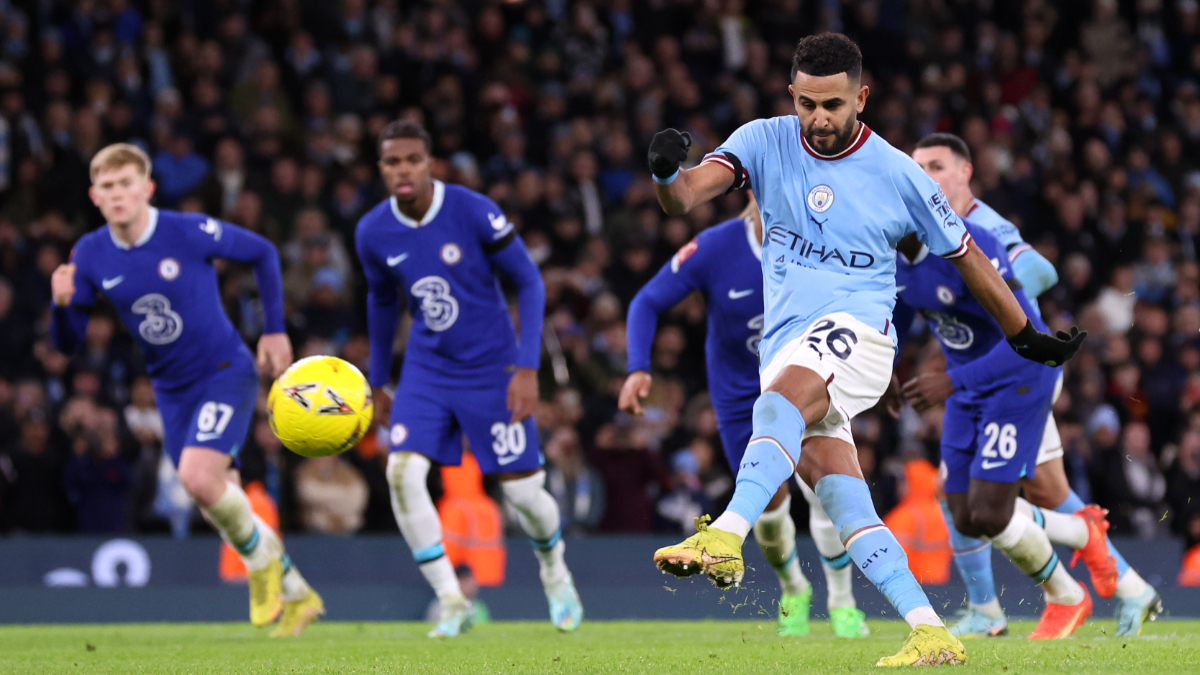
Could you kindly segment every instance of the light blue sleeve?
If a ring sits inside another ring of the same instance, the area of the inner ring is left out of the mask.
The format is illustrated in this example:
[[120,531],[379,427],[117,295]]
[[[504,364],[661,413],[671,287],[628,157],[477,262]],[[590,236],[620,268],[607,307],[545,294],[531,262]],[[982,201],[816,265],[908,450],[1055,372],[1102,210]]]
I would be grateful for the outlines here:
[[919,239],[935,254],[948,259],[954,259],[966,254],[970,236],[958,215],[953,211],[946,197],[936,182],[929,178],[915,161],[897,151],[894,155],[892,173],[894,181]]
[[1010,264],[1014,271],[1016,278],[1020,282],[1029,298],[1037,298],[1058,283],[1059,278],[1055,267],[1039,253],[1027,244],[1022,243],[1008,252]]
[[705,157],[702,163],[717,162],[735,174],[734,189],[754,188],[762,177],[762,158],[764,150],[769,146],[771,120],[755,120],[738,127],[722,145]]

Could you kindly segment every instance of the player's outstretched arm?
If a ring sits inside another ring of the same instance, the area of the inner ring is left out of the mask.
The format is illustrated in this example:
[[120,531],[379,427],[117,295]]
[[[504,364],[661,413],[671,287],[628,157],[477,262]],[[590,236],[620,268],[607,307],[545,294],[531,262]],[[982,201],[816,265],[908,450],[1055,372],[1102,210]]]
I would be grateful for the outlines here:
[[1055,337],[1041,332],[1035,328],[1011,290],[986,255],[981,252],[974,243],[970,242],[964,255],[952,259],[972,294],[997,321],[1016,353],[1024,358],[1050,366],[1062,365],[1077,352],[1087,334],[1073,327],[1070,334],[1060,331]]
[[652,140],[648,155],[648,162],[656,184],[656,193],[661,206],[670,215],[684,215],[697,205],[704,203],[726,192],[734,183],[733,173],[727,168],[715,163],[704,163],[691,169],[682,170],[678,167],[686,160],[692,141],[689,134],[671,128],[657,133]]
[[620,409],[630,414],[641,415],[645,413],[640,404],[640,399],[648,396],[652,380],[650,373],[652,346],[659,316],[680,302],[697,288],[693,275],[695,263],[691,266],[685,265],[690,249],[694,251],[699,241],[694,240],[677,253],[635,296],[629,306],[626,320],[628,376],[620,394],[618,404]]

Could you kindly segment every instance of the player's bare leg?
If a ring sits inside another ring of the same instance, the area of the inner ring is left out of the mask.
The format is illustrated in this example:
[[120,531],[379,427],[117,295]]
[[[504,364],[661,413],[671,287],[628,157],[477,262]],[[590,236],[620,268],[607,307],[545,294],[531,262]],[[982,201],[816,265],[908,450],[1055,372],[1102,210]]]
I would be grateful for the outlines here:
[[1119,602],[1116,611],[1119,635],[1138,635],[1147,621],[1155,619],[1162,610],[1162,602],[1158,593],[1128,564],[1105,534],[1107,527],[1103,520],[1103,511],[1096,507],[1087,505],[1069,488],[1061,456],[1038,464],[1034,479],[1023,482],[1026,498],[1045,522],[1044,526],[1051,541],[1072,547],[1088,567],[1098,593],[1103,597],[1117,596]]
[[791,500],[789,483],[785,482],[779,488],[754,526],[755,537],[768,562],[776,570],[783,593],[780,602],[777,632],[782,636],[806,636],[810,630],[808,623],[812,593],[811,585],[801,570],[797,556],[796,541],[796,528],[790,512]]
[[437,595],[441,609],[439,622],[429,633],[429,637],[454,637],[471,627],[475,608],[464,596],[453,568],[444,550],[440,520],[426,484],[428,472],[432,465],[429,459],[416,452],[391,452],[387,468],[387,476],[393,513],[403,537],[411,550],[420,570]]
[[1017,495],[1020,489],[1020,483],[1003,483],[971,478],[967,492],[946,494],[957,531],[971,537],[986,538],[1046,592],[1047,604],[1041,620],[1030,639],[1055,639],[1069,637],[1091,614],[1092,602],[1084,587],[1072,579],[1058,558],[1045,531],[1022,509],[1017,509]]
[[294,603],[288,634],[299,634],[311,621],[324,612],[323,604],[287,557],[282,542],[273,529],[255,515],[244,492],[238,484],[227,479],[230,461],[229,455],[203,447],[189,447],[182,450],[178,473],[182,485],[199,505],[202,513],[226,542],[237,551],[247,568],[250,588],[250,608],[252,625],[262,627],[273,623],[290,603]]
[[540,574],[549,606],[552,623],[562,631],[574,631],[583,619],[583,608],[564,557],[565,545],[561,537],[561,518],[557,503],[544,486],[546,474],[542,469],[500,474],[501,486],[507,501],[516,509],[521,527],[530,538],[540,567]]

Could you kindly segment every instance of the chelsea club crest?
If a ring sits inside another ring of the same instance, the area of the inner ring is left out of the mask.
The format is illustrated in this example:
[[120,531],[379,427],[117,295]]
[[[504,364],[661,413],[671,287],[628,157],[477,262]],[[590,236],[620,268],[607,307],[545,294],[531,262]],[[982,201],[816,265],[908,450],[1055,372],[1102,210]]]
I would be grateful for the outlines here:
[[828,210],[832,206],[834,199],[834,194],[832,189],[827,185],[822,184],[812,188],[808,194],[807,199],[807,203],[812,210],[818,213],[822,213]]

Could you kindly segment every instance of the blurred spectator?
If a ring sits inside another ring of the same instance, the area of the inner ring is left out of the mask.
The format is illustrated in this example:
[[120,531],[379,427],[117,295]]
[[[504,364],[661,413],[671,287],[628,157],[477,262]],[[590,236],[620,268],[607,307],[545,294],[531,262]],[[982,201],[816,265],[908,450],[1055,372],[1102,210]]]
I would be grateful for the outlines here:
[[625,417],[623,422],[606,425],[598,430],[595,437],[595,450],[591,457],[592,464],[603,478],[608,507],[598,529],[606,532],[646,533],[652,530],[655,494],[669,489],[669,478],[663,469],[659,458],[648,446],[648,434],[639,423]]
[[694,527],[695,518],[712,511],[711,504],[702,489],[700,466],[695,453],[688,447],[675,453],[671,458],[672,479],[673,489],[660,498],[656,506],[656,515],[661,524],[656,529],[664,531],[691,532]]
[[210,168],[208,161],[194,151],[191,138],[181,134],[171,137],[164,148],[153,157],[153,169],[159,197],[163,206],[170,208],[175,206],[181,198],[197,188],[209,174]]
[[1194,516],[1200,515],[1200,429],[1193,428],[1185,431],[1180,441],[1176,460],[1168,472],[1166,494],[1165,498],[1171,509],[1171,524],[1175,533],[1187,537],[1189,528]]
[[64,531],[69,527],[71,520],[62,481],[64,461],[49,445],[50,427],[42,414],[33,414],[20,424],[20,438],[5,449],[4,453],[9,458],[11,469],[6,472],[6,479],[12,481],[5,491],[7,517],[9,528],[19,532],[44,533]]
[[571,426],[560,426],[554,430],[543,451],[548,462],[546,487],[558,504],[563,522],[562,527],[564,534],[571,535],[593,530],[598,526],[607,509],[603,478],[585,461],[576,431]]
[[367,486],[359,471],[335,456],[308,459],[302,463],[295,473],[296,491],[301,521],[308,531],[330,534],[351,534],[361,528],[368,497]]
[[110,409],[94,410],[95,418],[72,443],[73,456],[67,462],[63,481],[68,501],[75,507],[77,528],[81,533],[113,533],[126,531],[129,518],[128,508],[133,479],[132,467],[119,455],[121,448],[117,436],[117,417]]
[[1157,465],[1156,459],[1150,452],[1150,430],[1143,422],[1133,422],[1125,426],[1118,452],[1109,474],[1108,491],[1117,509],[1110,510],[1109,517],[1115,531],[1134,534],[1143,538],[1152,538],[1158,533],[1159,523],[1165,511],[1164,499],[1166,492],[1166,482]]

